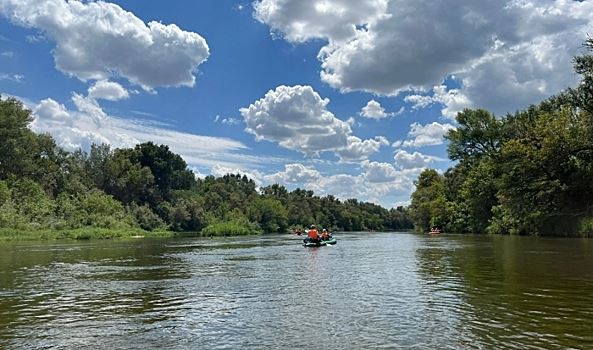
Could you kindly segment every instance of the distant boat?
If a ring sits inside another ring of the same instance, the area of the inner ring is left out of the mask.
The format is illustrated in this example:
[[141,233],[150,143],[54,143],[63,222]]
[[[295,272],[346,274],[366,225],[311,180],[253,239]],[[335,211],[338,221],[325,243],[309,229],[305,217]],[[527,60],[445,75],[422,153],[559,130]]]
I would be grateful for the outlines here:
[[432,235],[437,235],[441,234],[441,230],[437,228],[431,228],[430,232],[427,232]]

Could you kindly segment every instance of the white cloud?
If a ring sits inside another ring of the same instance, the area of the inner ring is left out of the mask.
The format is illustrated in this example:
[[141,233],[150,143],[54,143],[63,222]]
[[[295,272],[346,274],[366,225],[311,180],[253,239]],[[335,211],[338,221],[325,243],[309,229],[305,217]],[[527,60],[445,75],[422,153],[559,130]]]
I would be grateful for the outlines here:
[[430,164],[435,161],[439,161],[443,160],[437,157],[436,157],[423,154],[419,152],[409,153],[404,150],[397,150],[394,157],[396,165],[401,169],[421,169],[426,167]]
[[17,83],[21,83],[23,81],[24,77],[23,75],[19,74],[12,74],[0,73],[0,81],[4,80],[13,82]]
[[64,105],[59,103],[52,99],[48,98],[43,100],[37,105],[33,111],[33,114],[39,118],[46,120],[62,120],[66,121],[70,118],[70,114]]
[[351,198],[356,198],[362,200],[364,200],[369,197],[367,191],[368,190],[365,185],[363,177],[347,174],[333,174],[335,175],[326,176],[321,178],[315,182],[307,183],[304,188],[314,191],[315,194],[320,196],[331,195],[343,200]]
[[389,117],[394,115],[394,113],[386,113],[384,108],[382,107],[380,103],[374,100],[369,100],[367,105],[362,108],[359,114],[363,117],[371,119],[381,119]]
[[450,130],[454,129],[453,125],[447,123],[443,124],[436,122],[424,125],[415,122],[410,125],[410,130],[408,134],[410,139],[403,141],[395,141],[392,146],[397,148],[400,147],[422,147],[426,146],[439,145],[444,143],[444,135]]
[[220,122],[220,123],[231,126],[241,124],[241,120],[237,118],[227,117],[221,117],[220,115],[216,115],[214,121],[216,123]]
[[362,160],[377,152],[381,146],[388,145],[387,140],[383,137],[364,140],[352,135],[351,124],[336,118],[327,108],[330,99],[323,99],[309,86],[298,86],[280,86],[273,90],[268,91],[265,96],[248,107],[239,109],[247,126],[246,131],[254,135],[257,141],[265,140],[276,142],[282,147],[301,152],[310,156],[317,155],[321,152],[333,152],[344,161]]
[[432,95],[420,94],[412,94],[405,97],[404,101],[413,104],[412,109],[417,110],[427,108],[434,104],[439,104],[443,106],[441,111],[442,115],[450,119],[454,120],[458,112],[462,111],[465,108],[471,107],[471,103],[468,97],[462,93],[459,89],[449,89],[444,85],[433,86]]
[[[342,91],[364,91],[385,95],[395,95],[403,91],[426,91],[453,74],[458,77],[461,87],[425,102],[443,104],[443,115],[451,118],[463,107],[485,108],[499,114],[525,107],[576,83],[578,78],[572,73],[571,59],[579,50],[593,23],[593,1],[573,1],[519,0],[492,2],[455,0],[444,2],[424,0],[262,0],[255,3],[255,17],[270,26],[272,32],[280,32],[287,41],[296,42],[317,38],[326,40],[328,44],[320,50],[318,57],[321,62],[321,80]],[[334,10],[332,15],[317,11],[305,11],[317,7]]]
[[284,171],[269,175],[265,176],[265,180],[270,183],[287,184],[299,184],[308,183],[316,181],[321,178],[321,174],[316,169],[312,169],[301,164],[295,163],[297,164],[285,164],[285,168]]
[[265,175],[263,179],[263,184],[270,184],[277,183],[286,187],[290,190],[298,187],[313,191],[318,196],[332,195],[342,200],[356,198],[362,201],[370,201],[390,208],[392,203],[408,200],[414,187],[413,182],[419,174],[422,169],[395,169],[393,164],[364,161],[359,173],[338,173],[327,175],[321,174],[314,166],[299,164],[287,164],[284,170],[276,173]]
[[356,1],[351,0],[311,1],[260,0],[254,2],[255,18],[271,27],[272,35],[281,35],[290,42],[302,42],[314,39],[329,39],[333,41],[346,40],[356,33],[356,27],[375,23],[385,12],[388,0],[378,0]]
[[396,178],[398,174],[397,171],[391,163],[371,162],[367,161],[362,163],[363,175],[364,179],[371,183],[380,183],[392,181]]
[[0,56],[8,58],[13,58],[14,56],[14,52],[8,51],[2,51],[4,52],[0,52]]
[[99,1],[91,2],[56,0],[0,0],[0,12],[19,25],[36,28],[57,44],[53,51],[56,67],[61,71],[85,81],[108,79],[112,77],[122,77],[149,90],[162,86],[194,86],[197,67],[209,57],[209,49],[205,40],[196,33],[184,31],[174,24],[167,25],[154,21],[146,24],[132,13],[124,10],[116,4]]
[[48,98],[31,106],[34,118],[31,128],[37,132],[46,132],[52,135],[60,146],[68,150],[75,150],[81,148],[88,151],[92,143],[100,144],[106,143],[116,147],[132,147],[139,143],[151,141],[160,144],[168,145],[172,151],[181,155],[190,166],[203,168],[207,167],[211,168],[216,166],[249,171],[257,167],[282,162],[286,160],[260,155],[255,156],[244,153],[247,149],[245,145],[238,141],[227,138],[196,135],[171,129],[161,123],[157,123],[147,120],[120,118],[106,114],[94,99],[77,94],[73,94],[72,100],[78,110],[69,110],[62,104]]
[[94,85],[89,88],[88,92],[90,97],[94,99],[103,99],[112,101],[116,101],[129,98],[129,92],[122,86],[118,83],[105,80],[100,80],[102,81],[97,81]]

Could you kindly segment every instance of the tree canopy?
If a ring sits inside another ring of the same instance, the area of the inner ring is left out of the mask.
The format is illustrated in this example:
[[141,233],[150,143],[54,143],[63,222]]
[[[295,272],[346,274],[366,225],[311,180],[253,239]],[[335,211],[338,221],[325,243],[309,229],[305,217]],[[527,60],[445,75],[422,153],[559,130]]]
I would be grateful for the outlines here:
[[[419,177],[416,189],[412,196],[411,214],[418,229],[426,230],[431,226],[438,226],[448,231],[546,235],[593,235],[593,57],[590,53],[574,58],[575,71],[583,77],[578,87],[567,90],[527,109],[499,118],[484,110],[464,110],[457,115],[458,128],[447,133],[449,158],[458,162],[442,176],[433,170],[426,170]],[[585,46],[593,53],[593,39],[589,38]]]
[[284,232],[291,228],[307,226],[313,223],[335,230],[379,230],[412,228],[412,223],[405,208],[388,210],[374,204],[348,200],[343,202],[332,196],[318,197],[311,191],[301,189],[289,190],[278,184],[258,188],[254,181],[244,175],[230,174],[220,177],[197,178],[180,155],[174,153],[165,145],[157,145],[151,142],[139,144],[132,148],[113,149],[108,145],[92,145],[89,151],[68,152],[58,147],[50,135],[35,133],[28,128],[33,119],[31,113],[17,99],[0,97],[0,228],[12,228],[24,230],[47,229],[75,229],[84,227],[162,229],[181,231],[199,231],[212,232],[219,229],[238,234]]

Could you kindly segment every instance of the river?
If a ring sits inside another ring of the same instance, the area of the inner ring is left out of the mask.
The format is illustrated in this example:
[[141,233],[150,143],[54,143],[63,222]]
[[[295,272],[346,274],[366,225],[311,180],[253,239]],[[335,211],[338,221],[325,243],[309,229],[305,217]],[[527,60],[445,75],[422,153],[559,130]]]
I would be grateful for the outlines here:
[[147,239],[77,242],[28,242],[0,243],[0,349],[392,349],[593,349],[593,240],[449,235],[433,236],[404,233],[337,233],[338,244],[334,246],[309,248],[301,247],[298,236],[287,235],[210,239]]

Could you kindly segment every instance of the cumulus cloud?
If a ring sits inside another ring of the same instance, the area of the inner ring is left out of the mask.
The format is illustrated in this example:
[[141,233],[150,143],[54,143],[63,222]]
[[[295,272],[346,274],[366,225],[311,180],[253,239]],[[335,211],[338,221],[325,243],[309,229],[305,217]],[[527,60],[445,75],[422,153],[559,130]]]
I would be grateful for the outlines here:
[[54,41],[56,45],[53,53],[57,69],[84,81],[108,79],[112,77],[122,77],[149,90],[159,87],[178,86],[194,86],[197,67],[209,57],[209,49],[205,39],[196,33],[184,31],[174,24],[167,25],[154,21],[146,24],[132,13],[124,10],[118,5],[101,1],[91,2],[56,0],[0,0],[0,13],[5,15],[14,23],[22,26],[36,28],[43,32],[44,36]]
[[382,107],[380,103],[374,100],[369,100],[367,105],[362,108],[359,114],[363,117],[371,119],[381,119],[389,117],[394,115],[394,113],[386,113],[384,108]]
[[301,152],[310,156],[317,155],[321,152],[333,152],[344,161],[352,161],[365,159],[379,150],[381,146],[388,145],[387,140],[383,137],[364,140],[352,135],[351,123],[336,118],[327,108],[330,99],[323,99],[309,86],[280,86],[273,90],[268,91],[265,96],[247,107],[239,109],[247,126],[246,131],[254,135],[257,141],[265,140],[276,142],[282,147]]
[[426,146],[439,145],[444,143],[444,135],[450,130],[454,129],[453,125],[447,123],[443,124],[436,122],[424,125],[415,122],[410,125],[410,130],[408,134],[410,139],[403,141],[397,141],[391,146],[396,147],[422,147]]
[[[451,117],[464,106],[486,108],[498,114],[509,112],[540,100],[576,83],[578,78],[572,73],[571,58],[576,54],[593,24],[593,1],[557,1],[535,0],[496,2],[470,2],[459,0],[440,2],[425,0],[323,0],[260,0],[255,3],[255,16],[288,41],[299,42],[314,38],[325,39],[327,43],[320,51],[318,57],[321,63],[321,80],[342,91],[364,91],[386,95],[395,95],[405,91],[428,91],[454,73],[458,77],[461,87],[430,101],[443,104],[443,115]],[[324,8],[344,8],[344,15],[324,16],[317,11],[306,12],[302,8],[315,8],[316,4]]]
[[329,39],[333,41],[346,40],[355,34],[358,27],[374,23],[383,16],[387,7],[387,0],[373,0],[361,1],[343,0],[321,1],[305,1],[261,0],[254,2],[255,18],[261,22],[270,26],[273,35],[279,35],[291,42],[302,42],[314,39]]
[[302,164],[287,164],[284,170],[276,173],[265,175],[263,179],[263,184],[270,184],[277,183],[285,186],[291,190],[297,187],[314,191],[316,195],[322,196],[330,194],[342,200],[356,198],[360,200],[373,202],[388,207],[398,201],[407,200],[413,188],[413,182],[419,173],[419,169],[394,169],[394,164],[364,161],[359,174],[342,173],[323,175],[311,165],[306,166]]
[[365,161],[362,165],[363,172],[363,176],[365,180],[371,183],[380,183],[392,181],[396,178],[398,174],[397,171],[392,164],[388,163],[374,162]]
[[266,181],[271,183],[286,184],[301,184],[308,183],[316,181],[321,178],[321,174],[316,169],[304,166],[303,164],[296,163],[294,164],[285,164],[285,170],[274,174],[268,175],[265,177]]
[[60,146],[68,150],[84,149],[88,150],[93,143],[99,144],[104,143],[117,147],[132,147],[139,143],[151,141],[169,146],[173,152],[180,154],[191,166],[212,168],[216,166],[247,171],[256,167],[282,162],[285,160],[261,155],[255,156],[246,153],[247,147],[242,143],[232,139],[197,135],[174,130],[165,125],[148,120],[121,118],[109,115],[103,111],[97,101],[89,97],[73,93],[72,100],[77,110],[69,110],[62,104],[52,99],[45,99],[31,106],[34,118],[31,128],[37,132],[46,132],[52,135]]
[[462,93],[459,89],[449,89],[444,85],[433,86],[432,95],[424,94],[413,94],[407,95],[404,99],[405,102],[412,104],[412,109],[417,110],[429,107],[434,104],[439,104],[443,106],[441,111],[442,115],[450,119],[455,119],[456,115],[465,108],[471,107],[471,103],[468,97]]
[[43,99],[33,110],[33,114],[38,118],[46,120],[62,120],[66,121],[70,118],[70,114],[64,105],[59,103],[52,99]]
[[129,98],[129,92],[122,86],[118,83],[105,80],[97,81],[94,85],[89,88],[88,92],[90,97],[94,99],[103,99],[112,101],[116,101]]
[[409,153],[404,150],[397,150],[394,157],[396,165],[401,169],[421,169],[426,167],[435,161],[441,161],[442,159],[432,156],[423,154],[419,152]]

